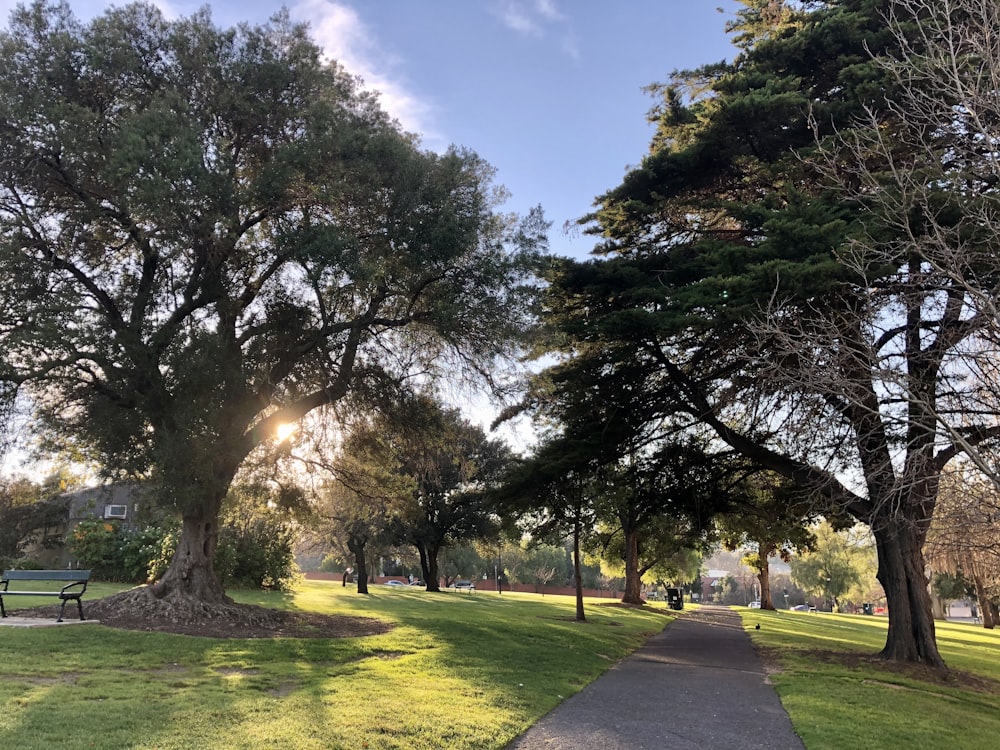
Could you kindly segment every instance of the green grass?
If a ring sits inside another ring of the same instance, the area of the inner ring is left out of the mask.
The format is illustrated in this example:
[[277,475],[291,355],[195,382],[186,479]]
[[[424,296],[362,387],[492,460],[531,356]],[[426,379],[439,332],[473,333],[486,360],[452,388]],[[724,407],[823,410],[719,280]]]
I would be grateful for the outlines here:
[[[919,669],[895,670],[871,658],[884,646],[887,623],[884,618],[847,615],[740,610],[740,614],[755,643],[781,670],[770,677],[795,728],[809,750],[834,750],[863,747],[891,748],[945,747],[949,750],[977,750],[994,746],[1000,733],[1000,633],[964,623],[937,623],[938,645],[953,674],[943,681]],[[968,686],[965,675],[981,678],[978,690]]]
[[[588,600],[587,623],[574,623],[572,598],[397,590],[374,586],[372,596],[362,597],[337,583],[305,582],[291,595],[232,592],[237,600],[270,606],[375,617],[396,625],[384,635],[341,639],[218,639],[120,631],[93,624],[33,629],[0,627],[0,746],[28,750],[58,748],[212,749],[335,748],[501,748],[563,699],[585,685],[664,626],[672,615],[667,612],[600,606],[601,600]],[[112,586],[91,585],[86,599],[115,590]]]

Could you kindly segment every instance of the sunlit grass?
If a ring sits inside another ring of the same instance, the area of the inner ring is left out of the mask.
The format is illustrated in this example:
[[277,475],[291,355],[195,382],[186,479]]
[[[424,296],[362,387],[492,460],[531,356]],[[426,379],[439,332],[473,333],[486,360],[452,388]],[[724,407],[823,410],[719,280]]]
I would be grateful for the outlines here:
[[[395,624],[390,632],[375,636],[339,639],[217,639],[120,631],[93,624],[41,629],[0,628],[0,743],[11,748],[133,748],[144,750],[182,748],[500,748],[570,694],[581,688],[667,623],[671,613],[604,606],[609,600],[588,600],[588,623],[574,623],[572,598],[423,591],[375,586],[366,598],[337,583],[305,582],[292,595],[234,592],[234,599],[276,607],[374,617]],[[87,592],[110,593],[115,588],[96,586]]]
[[[781,670],[771,677],[796,730],[810,750],[866,747],[887,748],[946,747],[950,750],[976,750],[993,746],[1000,731],[1000,633],[963,623],[937,623],[938,645],[954,675],[943,681],[921,670],[898,670],[871,658],[884,646],[887,623],[884,618],[847,615],[739,610],[740,614],[756,646]],[[977,687],[969,686],[965,673],[983,679]]]

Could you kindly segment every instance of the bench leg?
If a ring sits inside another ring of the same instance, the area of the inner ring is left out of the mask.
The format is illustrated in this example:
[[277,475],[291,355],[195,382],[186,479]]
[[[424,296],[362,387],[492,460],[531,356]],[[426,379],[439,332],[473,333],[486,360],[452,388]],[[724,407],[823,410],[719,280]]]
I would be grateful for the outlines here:
[[63,622],[63,617],[65,605],[67,600],[66,599],[62,599],[59,616],[55,622]]
[[0,596],[0,614],[4,619],[7,616],[5,610],[3,603],[3,598],[4,597]]
[[81,621],[85,619],[82,607],[81,598],[78,597],[76,600],[77,605],[79,614],[79,618]]

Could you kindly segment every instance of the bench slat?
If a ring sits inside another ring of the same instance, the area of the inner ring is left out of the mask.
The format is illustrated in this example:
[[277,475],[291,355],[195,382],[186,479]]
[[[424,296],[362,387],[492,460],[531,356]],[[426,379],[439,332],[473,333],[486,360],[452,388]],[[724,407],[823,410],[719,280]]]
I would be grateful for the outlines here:
[[[82,605],[82,596],[86,590],[91,571],[87,570],[8,570],[3,572],[0,582],[0,616],[7,617],[3,601],[3,596],[52,596],[60,598],[63,602],[56,622],[62,622],[66,601],[76,601],[80,619],[85,620]],[[32,581],[65,583],[59,591],[44,590],[38,591],[14,591],[8,589],[10,581]]]
[[17,580],[56,581],[60,580],[69,581],[84,581],[89,580],[91,570],[5,570],[2,575],[2,580]]

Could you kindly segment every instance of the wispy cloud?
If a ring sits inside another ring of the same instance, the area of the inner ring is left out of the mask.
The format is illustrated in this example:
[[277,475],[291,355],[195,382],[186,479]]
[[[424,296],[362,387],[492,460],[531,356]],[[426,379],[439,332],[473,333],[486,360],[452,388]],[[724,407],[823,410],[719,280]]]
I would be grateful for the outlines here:
[[379,92],[382,107],[408,131],[420,134],[427,148],[440,148],[439,137],[431,127],[433,107],[407,89],[404,78],[398,72],[404,62],[380,46],[376,37],[351,7],[329,0],[303,0],[291,8],[292,17],[309,22],[312,36],[329,57],[338,61],[349,73],[362,77],[366,89]]
[[575,60],[580,60],[580,51],[567,16],[559,8],[556,0],[503,0],[496,8],[496,14],[504,25],[518,34],[540,39],[555,36],[559,41],[559,48],[568,56]]

